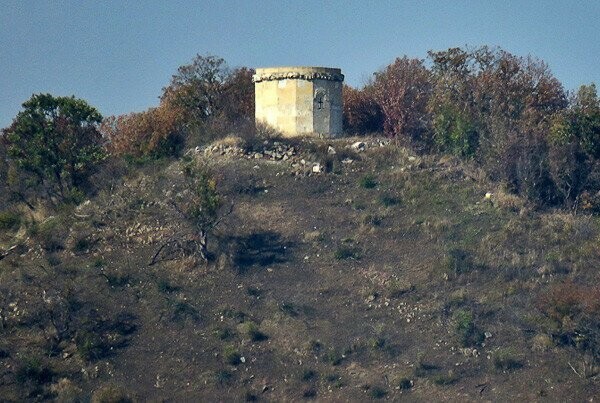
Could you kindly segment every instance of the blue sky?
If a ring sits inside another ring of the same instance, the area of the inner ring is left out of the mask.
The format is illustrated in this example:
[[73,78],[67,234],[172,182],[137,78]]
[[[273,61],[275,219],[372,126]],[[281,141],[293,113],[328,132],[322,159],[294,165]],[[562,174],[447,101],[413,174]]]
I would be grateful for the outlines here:
[[189,63],[195,54],[214,54],[225,58],[231,66],[317,65],[342,68],[349,85],[358,86],[376,71],[402,55],[425,58],[428,50],[438,50],[467,45],[485,45],[499,46],[517,55],[534,55],[546,61],[555,75],[569,90],[590,82],[600,83],[600,36],[597,31],[600,18],[600,1],[475,1],[368,1],[303,0],[299,1],[170,1],[0,0],[0,127],[6,127],[32,93],[48,92],[55,95],[73,95],[85,99],[105,116],[143,110],[157,104],[159,94],[179,65]]

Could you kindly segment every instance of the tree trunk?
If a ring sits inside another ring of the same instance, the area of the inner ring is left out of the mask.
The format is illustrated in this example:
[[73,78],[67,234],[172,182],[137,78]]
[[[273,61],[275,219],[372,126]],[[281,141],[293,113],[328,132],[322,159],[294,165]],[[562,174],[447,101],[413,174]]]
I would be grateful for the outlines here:
[[200,230],[198,238],[198,252],[200,256],[204,261],[208,261],[207,237],[207,231],[205,230]]

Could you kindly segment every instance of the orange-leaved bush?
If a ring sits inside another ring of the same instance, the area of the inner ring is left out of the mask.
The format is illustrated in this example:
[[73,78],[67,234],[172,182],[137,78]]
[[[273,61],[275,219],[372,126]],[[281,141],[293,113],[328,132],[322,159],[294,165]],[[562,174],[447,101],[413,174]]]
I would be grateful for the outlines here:
[[158,107],[142,112],[107,117],[102,123],[100,129],[106,140],[106,148],[111,155],[137,157],[157,157],[175,155],[180,152],[184,143],[182,110],[167,102],[162,102]]

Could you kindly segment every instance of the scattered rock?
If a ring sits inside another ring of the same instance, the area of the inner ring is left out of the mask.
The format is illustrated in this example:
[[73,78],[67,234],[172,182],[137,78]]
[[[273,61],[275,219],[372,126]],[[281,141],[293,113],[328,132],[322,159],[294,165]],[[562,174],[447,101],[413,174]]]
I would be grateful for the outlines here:
[[313,173],[318,173],[322,172],[322,168],[321,164],[317,163],[313,165],[312,170]]
[[359,152],[365,151],[366,147],[366,145],[364,142],[360,141],[356,142],[351,145],[351,148]]

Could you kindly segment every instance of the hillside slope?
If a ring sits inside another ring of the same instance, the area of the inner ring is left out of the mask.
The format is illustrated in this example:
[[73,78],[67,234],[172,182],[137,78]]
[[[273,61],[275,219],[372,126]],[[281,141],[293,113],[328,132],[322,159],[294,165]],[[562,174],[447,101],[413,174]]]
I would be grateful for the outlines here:
[[[77,207],[37,218],[39,224],[5,229],[0,239],[3,251],[17,244],[0,262],[0,395],[5,401],[54,399],[107,401],[125,396],[138,400],[301,400],[362,401],[368,399],[453,400],[587,400],[600,394],[599,378],[592,361],[598,358],[598,319],[583,302],[599,279],[599,221],[594,217],[532,210],[519,199],[492,188],[476,173],[448,158],[415,157],[399,146],[371,139],[363,151],[351,149],[348,139],[325,142],[319,140],[269,144],[248,153],[226,145],[190,153],[188,157],[206,159],[217,176],[226,206],[234,206],[209,239],[211,261],[205,265],[180,246],[194,232],[170,201],[187,197],[181,179],[182,161],[163,161],[113,176],[96,196]],[[311,162],[319,162],[324,172],[315,173]],[[568,290],[581,294],[574,303]],[[585,339],[568,338],[574,331]],[[564,306],[572,310],[558,317]]]

